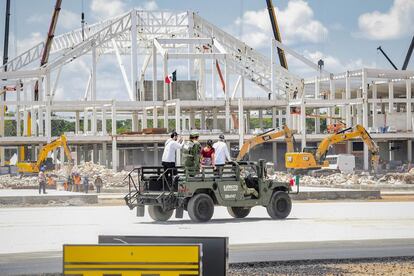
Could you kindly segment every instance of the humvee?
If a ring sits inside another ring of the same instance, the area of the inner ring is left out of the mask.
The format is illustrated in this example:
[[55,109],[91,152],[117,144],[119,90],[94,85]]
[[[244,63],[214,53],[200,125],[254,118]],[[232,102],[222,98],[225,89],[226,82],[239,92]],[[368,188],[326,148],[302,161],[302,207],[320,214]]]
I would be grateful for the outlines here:
[[[188,212],[189,217],[196,222],[207,222],[212,218],[215,206],[226,206],[230,215],[235,218],[243,218],[247,216],[253,206],[265,206],[269,215],[272,219],[284,219],[290,214],[292,205],[289,193],[292,193],[291,183],[275,181],[267,177],[264,159],[257,162],[230,162],[225,165],[220,175],[210,167],[203,167],[200,171],[196,172],[180,167],[165,170],[161,167],[148,166],[135,168],[128,176],[129,192],[124,198],[128,207],[132,210],[137,207],[137,216],[145,216],[145,206],[148,206],[148,212],[151,218],[156,221],[167,221],[175,211],[175,218],[182,218],[184,210]],[[299,185],[296,191],[299,192]]]

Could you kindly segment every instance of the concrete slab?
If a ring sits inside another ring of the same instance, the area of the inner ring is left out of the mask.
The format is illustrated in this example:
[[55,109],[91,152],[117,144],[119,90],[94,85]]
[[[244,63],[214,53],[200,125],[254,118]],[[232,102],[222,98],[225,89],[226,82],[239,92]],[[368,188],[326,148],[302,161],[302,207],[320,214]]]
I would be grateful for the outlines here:
[[20,190],[5,189],[0,191],[0,205],[35,205],[58,204],[77,205],[94,204],[98,203],[98,198],[96,194],[88,194],[72,192],[61,191],[51,190],[47,190],[47,194],[39,194],[37,189],[35,190],[26,190],[28,189]]
[[297,200],[307,200],[311,199],[316,200],[328,200],[349,199],[381,199],[381,190],[372,190],[350,189],[333,188],[323,187],[309,187],[305,186],[300,188],[300,192],[296,195],[292,194],[292,199]]

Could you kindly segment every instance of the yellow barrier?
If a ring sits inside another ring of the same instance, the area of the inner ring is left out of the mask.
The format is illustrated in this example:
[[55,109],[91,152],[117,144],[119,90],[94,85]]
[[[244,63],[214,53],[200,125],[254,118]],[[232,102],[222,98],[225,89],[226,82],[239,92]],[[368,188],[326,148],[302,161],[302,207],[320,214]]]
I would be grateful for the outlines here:
[[63,245],[63,275],[92,276],[103,276],[107,275],[128,276],[143,276],[150,275],[169,276],[192,275],[201,275],[202,265],[201,261],[202,251],[201,244],[188,245],[170,245],[166,244],[160,245],[138,245]]

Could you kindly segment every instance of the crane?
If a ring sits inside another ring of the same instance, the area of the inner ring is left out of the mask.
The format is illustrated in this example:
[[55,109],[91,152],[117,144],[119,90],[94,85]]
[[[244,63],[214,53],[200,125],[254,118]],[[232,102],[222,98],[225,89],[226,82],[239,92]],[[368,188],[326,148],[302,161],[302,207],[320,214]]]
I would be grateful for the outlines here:
[[376,50],[379,50],[385,57],[393,67],[395,70],[399,70],[398,69],[396,66],[388,56],[383,50],[381,46],[380,46],[376,48],[378,49]]
[[[17,165],[19,174],[20,173],[35,173],[39,172],[41,167],[47,163],[48,154],[58,148],[62,147],[66,156],[70,163],[72,160],[71,153],[67,145],[67,139],[65,135],[63,135],[61,136],[55,140],[45,145],[41,150],[38,156],[37,161],[33,162],[18,162]],[[63,160],[61,160],[62,162],[63,164]]]
[[[281,43],[282,41],[277,21],[272,0],[266,0],[267,6],[272,27],[273,35],[274,35],[274,39]],[[278,54],[280,63],[283,68],[288,69],[288,66],[285,54],[283,49],[277,47]]]
[[406,56],[404,63],[402,67],[402,70],[406,70],[406,69],[408,66],[408,64],[412,55],[412,54],[414,47],[414,35],[413,37],[408,50]]
[[362,125],[356,125],[355,127],[351,127],[337,133],[335,133],[323,139],[317,148],[304,148],[303,152],[288,152],[285,156],[285,164],[287,169],[300,170],[311,170],[320,169],[324,167],[328,167],[329,163],[325,159],[327,153],[330,147],[334,144],[360,137],[364,143],[367,144],[368,148],[371,153],[371,163],[373,171],[377,171],[379,160],[379,148],[366,130]]
[[271,142],[275,140],[280,137],[284,136],[287,144],[287,152],[294,152],[294,144],[293,142],[294,138],[293,136],[294,132],[289,129],[285,124],[281,130],[273,129],[258,135],[246,141],[242,146],[236,159],[238,161],[242,160],[249,151],[256,146],[267,142]]

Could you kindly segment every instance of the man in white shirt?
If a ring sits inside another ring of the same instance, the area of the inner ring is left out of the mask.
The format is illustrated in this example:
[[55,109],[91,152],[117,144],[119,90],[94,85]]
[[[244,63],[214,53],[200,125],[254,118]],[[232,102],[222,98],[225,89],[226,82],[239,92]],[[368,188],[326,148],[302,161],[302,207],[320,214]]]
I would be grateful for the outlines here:
[[[165,142],[165,145],[162,157],[162,165],[164,169],[164,171],[168,169],[169,168],[175,168],[176,166],[176,153],[177,149],[181,149],[183,145],[183,143],[181,137],[179,141],[178,142],[178,135],[174,130],[171,135],[169,139]],[[173,174],[175,174],[174,171],[173,169]]]
[[216,169],[217,174],[221,177],[224,165],[225,165],[226,160],[231,162],[231,159],[229,151],[226,143],[225,142],[225,138],[223,134],[219,134],[219,141],[213,144],[214,152],[214,162]]

